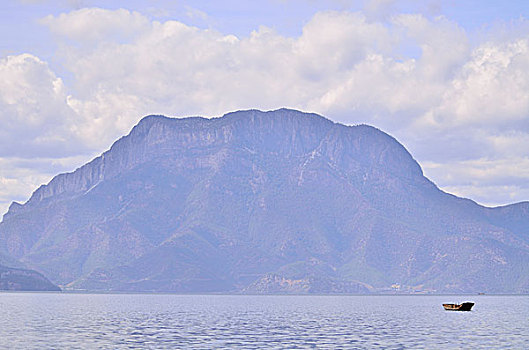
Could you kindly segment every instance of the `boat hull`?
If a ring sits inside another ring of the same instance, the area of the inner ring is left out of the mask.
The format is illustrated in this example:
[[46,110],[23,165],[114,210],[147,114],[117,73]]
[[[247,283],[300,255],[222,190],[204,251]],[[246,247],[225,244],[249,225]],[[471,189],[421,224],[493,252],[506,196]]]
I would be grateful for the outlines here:
[[471,310],[474,305],[474,303],[470,302],[464,302],[466,303],[458,304],[443,304],[444,309],[448,311],[471,311]]

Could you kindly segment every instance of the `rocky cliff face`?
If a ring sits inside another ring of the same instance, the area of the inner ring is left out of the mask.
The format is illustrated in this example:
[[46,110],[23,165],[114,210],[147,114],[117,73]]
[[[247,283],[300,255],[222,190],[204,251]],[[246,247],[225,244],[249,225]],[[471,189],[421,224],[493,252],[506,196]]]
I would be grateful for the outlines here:
[[26,204],[13,204],[0,226],[0,251],[46,274],[55,282],[70,288],[86,289],[199,292],[227,291],[276,292],[374,292],[391,290],[453,292],[520,292],[529,290],[529,224],[527,203],[493,209],[444,193],[423,176],[421,169],[408,152],[392,137],[370,126],[346,126],[334,123],[320,116],[284,109],[272,112],[246,111],[231,113],[216,119],[193,118],[173,119],[160,116],[148,116],[98,158],[71,173],[58,175],[49,184],[38,188]]

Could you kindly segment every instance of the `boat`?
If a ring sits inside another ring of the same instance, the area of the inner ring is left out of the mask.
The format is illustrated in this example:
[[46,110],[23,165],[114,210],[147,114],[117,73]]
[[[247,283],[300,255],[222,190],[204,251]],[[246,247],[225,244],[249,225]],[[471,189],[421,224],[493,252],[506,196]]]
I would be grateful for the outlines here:
[[472,302],[465,302],[461,304],[451,304],[449,303],[443,304],[444,309],[450,311],[471,311],[471,309],[474,305],[474,303]]

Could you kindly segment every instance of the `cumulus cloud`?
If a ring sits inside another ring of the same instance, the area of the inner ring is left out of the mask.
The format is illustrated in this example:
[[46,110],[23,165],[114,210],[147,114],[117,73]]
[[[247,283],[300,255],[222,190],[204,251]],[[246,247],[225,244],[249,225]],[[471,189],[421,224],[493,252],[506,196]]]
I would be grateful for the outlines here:
[[110,11],[98,8],[84,8],[68,13],[64,13],[56,17],[51,15],[46,17],[41,20],[42,24],[46,25],[52,33],[61,37],[80,42],[84,44],[105,41],[126,41],[142,31],[147,29],[149,25],[149,21],[146,17],[139,13],[121,9]]
[[[32,55],[24,54],[0,59],[0,131],[0,213],[4,212],[12,200],[24,201],[41,184],[49,181],[56,173],[73,169],[80,164],[79,161],[87,161],[94,149],[89,144],[83,143],[83,139],[77,136],[83,131],[79,128],[83,123],[79,115],[69,107],[67,89],[62,81],[50,68],[47,63]],[[73,162],[67,161],[75,154]]]
[[[267,27],[260,27],[245,37],[189,26],[174,20],[154,21],[138,12],[90,8],[44,18],[42,22],[55,36],[61,48],[54,59],[54,64],[68,73],[68,85],[43,61],[31,55],[9,57],[0,61],[0,77],[5,83],[0,86],[0,117],[7,126],[2,139],[10,154],[51,156],[56,150],[59,157],[88,157],[95,148],[101,153],[114,140],[128,131],[142,115],[157,113],[175,116],[197,115],[216,116],[228,111],[247,108],[270,109],[287,106],[317,112],[341,122],[374,124],[397,137],[425,167],[425,173],[443,188],[488,204],[527,199],[529,184],[524,183],[517,174],[525,174],[529,168],[524,151],[529,141],[529,40],[526,31],[514,30],[508,35],[503,30],[501,42],[488,33],[481,41],[471,43],[466,32],[456,23],[442,17],[428,18],[419,14],[389,14],[379,17],[360,12],[328,11],[316,14],[297,37],[286,37]],[[27,133],[27,146],[17,149],[13,145],[23,130]],[[383,0],[368,2],[374,8],[392,2]],[[488,174],[499,181],[493,183],[482,174]],[[503,196],[506,186],[510,186],[507,198]]]
[[527,119],[529,110],[529,76],[526,72],[529,65],[529,43],[526,37],[501,44],[493,43],[485,43],[473,51],[472,56],[459,71],[457,76],[452,80],[450,88],[446,91],[443,102],[437,109],[433,110],[433,118],[441,122],[447,119],[460,126],[481,123],[502,128],[517,125],[517,121]]
[[47,64],[36,57],[28,54],[24,54],[0,59],[0,121],[2,125],[0,132],[0,156],[42,157],[51,155],[60,156],[70,152],[69,148],[77,149],[82,146],[75,143],[75,136],[78,120],[77,115],[66,105],[67,95],[63,81],[52,72]]
[[[492,159],[486,158],[474,159],[463,161],[450,161],[443,163],[425,162],[423,166],[427,172],[444,184],[444,189],[450,192],[466,198],[479,198],[483,204],[493,206],[503,203],[511,203],[518,200],[522,197],[529,198],[529,157],[517,156],[510,156],[500,159]],[[449,171],[445,171],[448,167]]]
[[[86,117],[95,116],[95,122],[85,128],[85,136],[95,142],[112,139],[129,129],[139,115],[153,112],[174,115],[202,114],[212,116],[234,109],[247,108],[272,108],[287,106],[326,112],[331,109],[324,107],[331,102],[334,89],[343,90],[351,71],[358,71],[375,55],[389,56],[396,43],[394,36],[383,24],[369,21],[360,13],[324,12],[318,14],[304,27],[302,35],[297,38],[283,37],[270,28],[260,27],[246,37],[240,38],[211,30],[202,30],[176,21],[150,22],[149,27],[136,32],[126,43],[105,37],[106,41],[88,52],[78,45],[66,46],[61,57],[65,66],[74,76],[74,93],[68,104],[78,113]],[[45,22],[53,31],[58,25],[64,33],[70,33],[66,24],[90,22],[90,27],[75,25],[75,38],[90,37],[92,32],[99,33],[98,22],[105,31],[113,15],[122,26],[134,28],[134,23],[145,23],[135,14],[124,10],[114,11],[103,10],[89,11],[82,10],[47,18]],[[101,137],[101,124],[105,124],[106,136]],[[349,105],[342,105],[342,110],[349,109]],[[79,21],[85,15],[88,19]]]

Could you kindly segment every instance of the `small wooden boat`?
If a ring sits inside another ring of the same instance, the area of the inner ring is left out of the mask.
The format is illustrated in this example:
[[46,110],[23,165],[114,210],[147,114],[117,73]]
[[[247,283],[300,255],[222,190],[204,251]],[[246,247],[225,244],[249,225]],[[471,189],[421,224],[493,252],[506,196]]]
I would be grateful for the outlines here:
[[473,302],[465,302],[461,304],[443,304],[444,309],[450,311],[470,311],[474,304]]

